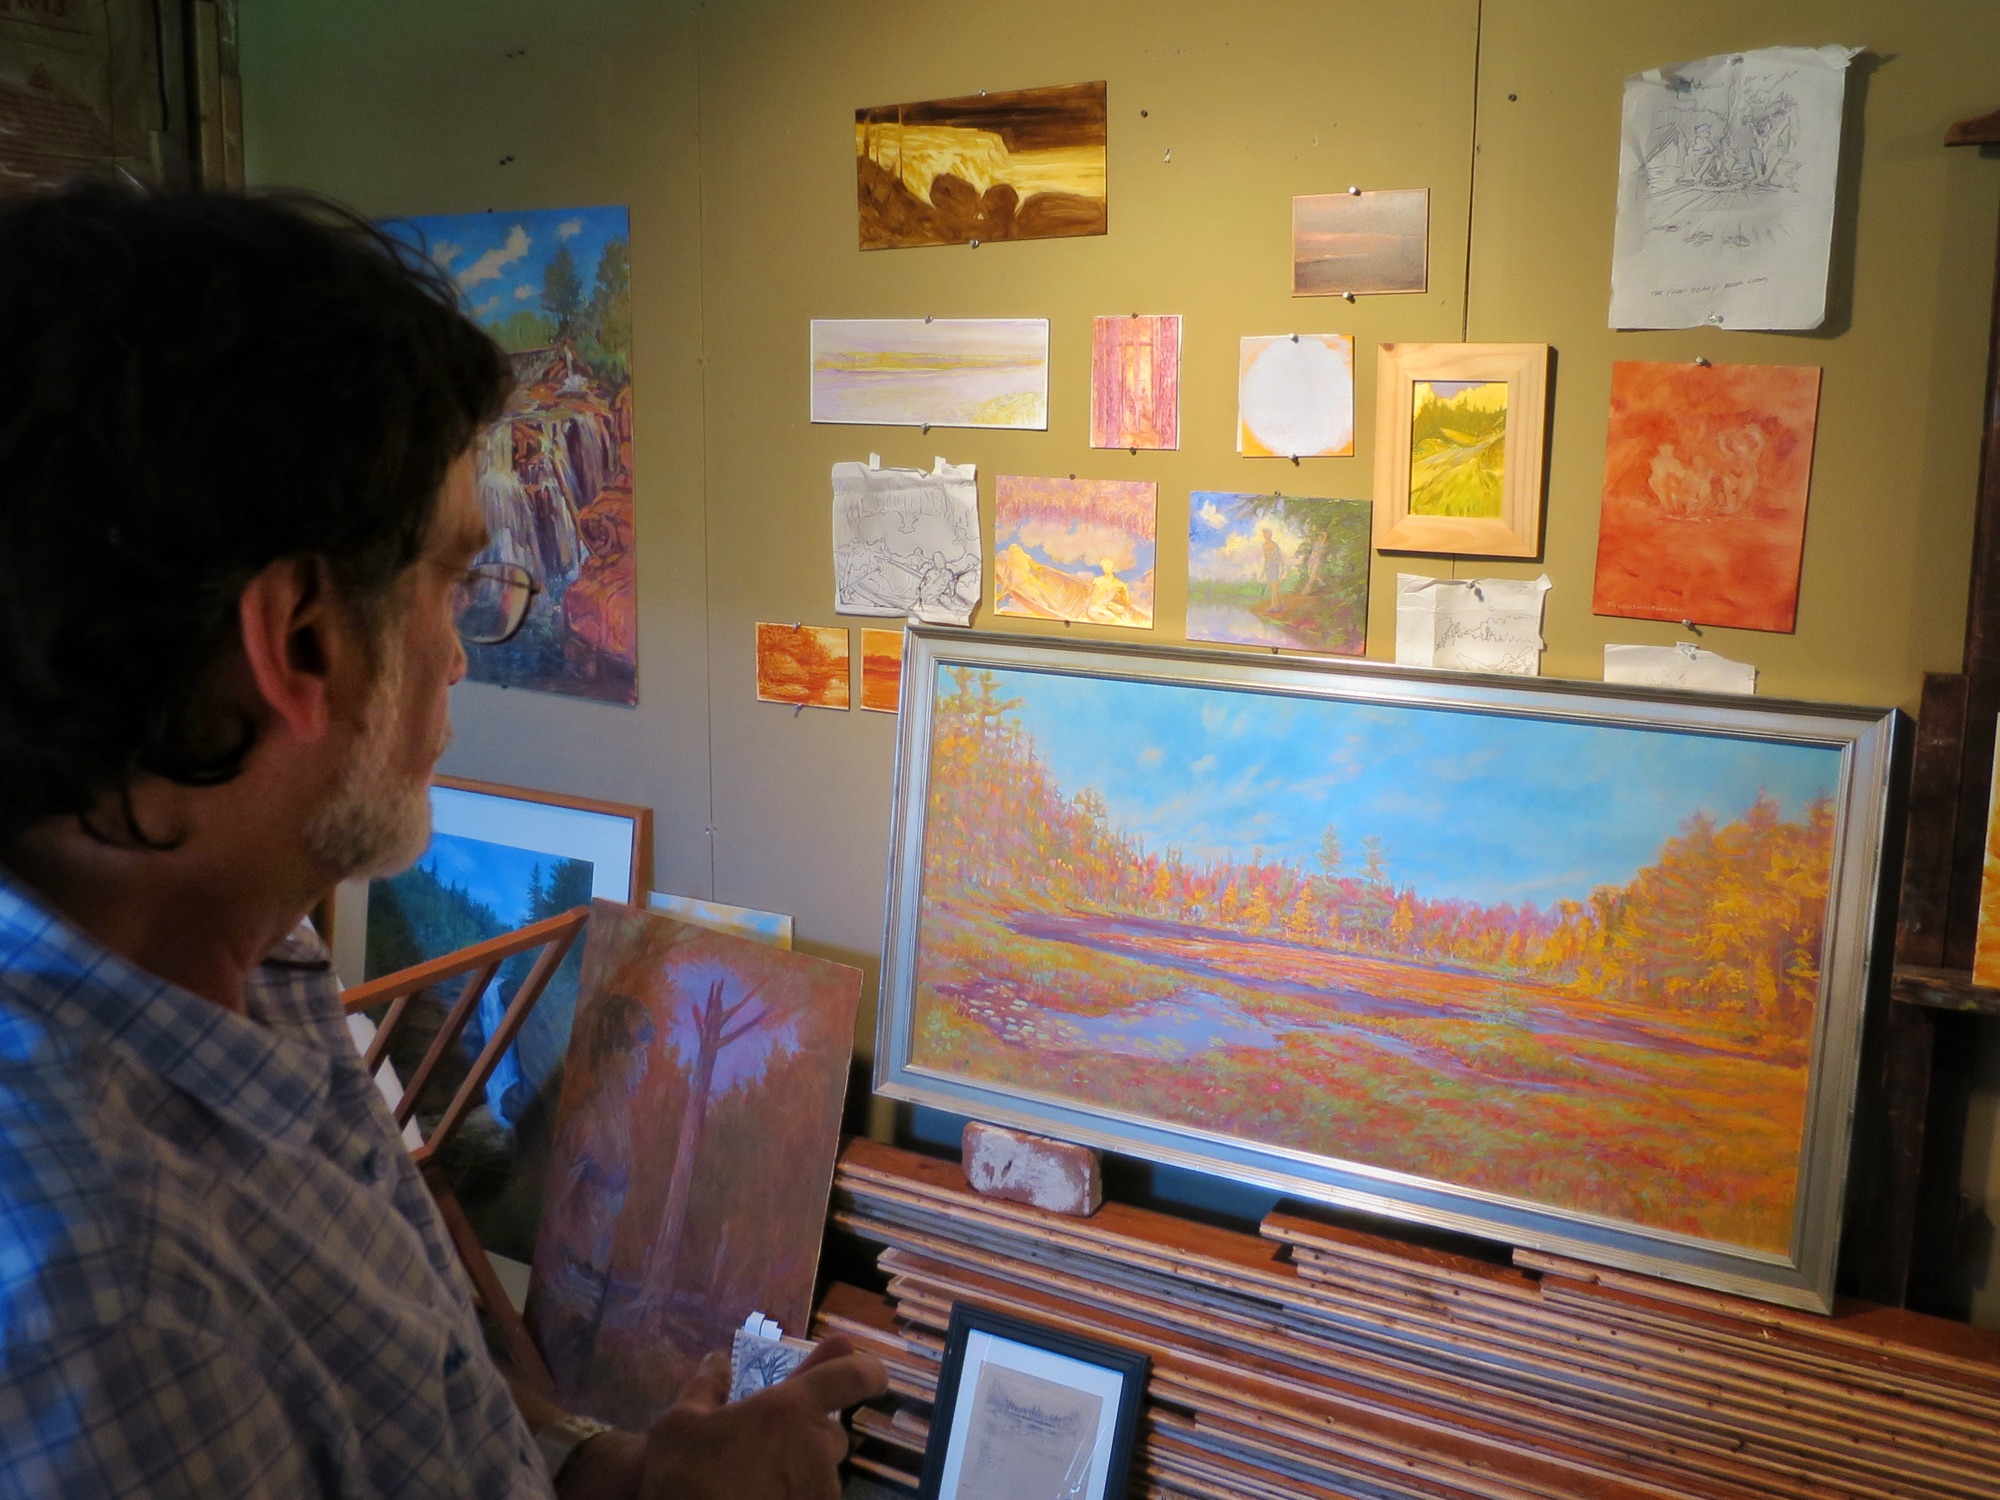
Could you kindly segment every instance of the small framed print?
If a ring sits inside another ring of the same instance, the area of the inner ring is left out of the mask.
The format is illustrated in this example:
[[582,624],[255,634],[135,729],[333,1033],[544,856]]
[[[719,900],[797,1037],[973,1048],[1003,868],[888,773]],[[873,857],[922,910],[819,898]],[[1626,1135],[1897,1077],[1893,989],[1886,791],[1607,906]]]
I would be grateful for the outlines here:
[[994,1311],[959,1303],[953,1308],[924,1465],[919,1500],[1014,1500],[1030,1494],[1058,1500],[1120,1500],[1126,1493],[1137,1422],[1150,1366],[1147,1355],[1086,1339]]
[[1385,344],[1380,347],[1377,370],[1374,543],[1379,550],[1499,557],[1534,557],[1540,553],[1546,386],[1551,348],[1543,344]]

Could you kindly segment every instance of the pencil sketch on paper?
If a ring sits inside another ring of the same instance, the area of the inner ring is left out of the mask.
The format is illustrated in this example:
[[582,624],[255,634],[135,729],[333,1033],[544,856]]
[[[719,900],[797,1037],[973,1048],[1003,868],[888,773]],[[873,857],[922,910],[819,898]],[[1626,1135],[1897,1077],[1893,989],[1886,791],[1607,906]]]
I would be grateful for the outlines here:
[[1398,574],[1396,660],[1398,664],[1514,675],[1539,675],[1540,657],[1545,647],[1541,627],[1545,595],[1552,584],[1545,574],[1533,580],[1449,580]]
[[977,515],[976,465],[950,465],[940,456],[931,472],[842,461],[831,466],[835,612],[849,615],[913,617],[932,623],[967,625],[980,593],[983,556]]
[[1096,317],[1093,327],[1091,447],[1173,450],[1179,448],[1179,393],[1181,354],[1181,318],[1177,315]]
[[1000,475],[995,486],[995,609],[999,614],[1145,628],[1152,628],[1156,547],[1157,485],[1149,481],[1070,480]]
[[1854,50],[1828,45],[1817,49],[1780,47],[1713,57],[1628,78],[1625,89],[1610,324],[1619,328],[1691,327],[1706,323],[1729,328],[1802,329],[1818,327],[1824,318],[1845,77]]
[[1059,1497],[1077,1496],[1090,1473],[1103,1404],[1102,1396],[990,1361],[981,1367],[974,1395],[965,1458],[956,1489],[956,1500],[1012,1500],[1027,1495]]
[[811,321],[811,422],[820,423],[969,427],[1047,430],[1049,322],[1045,319],[878,319]]

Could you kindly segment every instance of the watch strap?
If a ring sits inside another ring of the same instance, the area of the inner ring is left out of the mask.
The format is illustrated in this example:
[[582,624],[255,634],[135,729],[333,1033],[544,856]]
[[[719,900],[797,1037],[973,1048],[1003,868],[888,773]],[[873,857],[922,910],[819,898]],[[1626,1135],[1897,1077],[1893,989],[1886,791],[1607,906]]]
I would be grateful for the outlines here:
[[613,1429],[610,1424],[580,1414],[570,1414],[555,1422],[543,1426],[534,1433],[534,1441],[551,1484],[555,1483],[578,1449],[590,1439]]

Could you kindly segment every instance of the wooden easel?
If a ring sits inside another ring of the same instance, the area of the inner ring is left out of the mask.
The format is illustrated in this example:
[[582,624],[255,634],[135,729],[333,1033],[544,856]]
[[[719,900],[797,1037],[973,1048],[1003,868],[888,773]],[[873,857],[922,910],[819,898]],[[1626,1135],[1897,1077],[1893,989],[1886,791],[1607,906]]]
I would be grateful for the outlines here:
[[416,993],[467,975],[463,989],[392,1110],[397,1126],[406,1125],[442,1062],[457,1045],[483,994],[507,959],[540,947],[540,954],[429,1137],[410,1152],[436,1202],[449,1236],[472,1282],[478,1304],[495,1323],[517,1372],[548,1396],[555,1392],[547,1367],[475,1235],[463,1208],[437,1168],[438,1155],[454,1136],[589,917],[589,907],[579,907],[520,929],[346,990],[342,1001],[349,1015],[388,1003],[389,1009],[363,1059],[369,1074],[375,1074]]
[[[2000,696],[2000,265],[1996,269],[1982,454],[1962,672],[1924,677],[1909,795],[1904,868],[1891,995],[1875,1084],[1885,1114],[1880,1156],[1858,1197],[1872,1224],[1851,1224],[1843,1282],[1869,1299],[1962,1316],[1943,1293],[1955,1276],[1963,1216],[1959,1180],[1979,1015],[2000,1016],[2000,991],[1974,986],[1971,976]],[[1945,145],[2000,146],[2000,111],[1952,126]]]

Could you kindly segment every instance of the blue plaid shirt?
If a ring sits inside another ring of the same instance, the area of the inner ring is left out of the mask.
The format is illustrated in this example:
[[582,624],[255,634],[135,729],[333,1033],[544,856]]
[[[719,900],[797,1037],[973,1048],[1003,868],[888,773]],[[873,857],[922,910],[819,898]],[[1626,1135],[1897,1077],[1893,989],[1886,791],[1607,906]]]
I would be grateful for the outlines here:
[[136,969],[62,921],[0,872],[0,1497],[190,1496],[545,1497],[550,1491],[528,1433],[482,1342],[465,1281],[428,1194],[349,1038],[325,949],[303,926],[257,973],[244,1018]]

